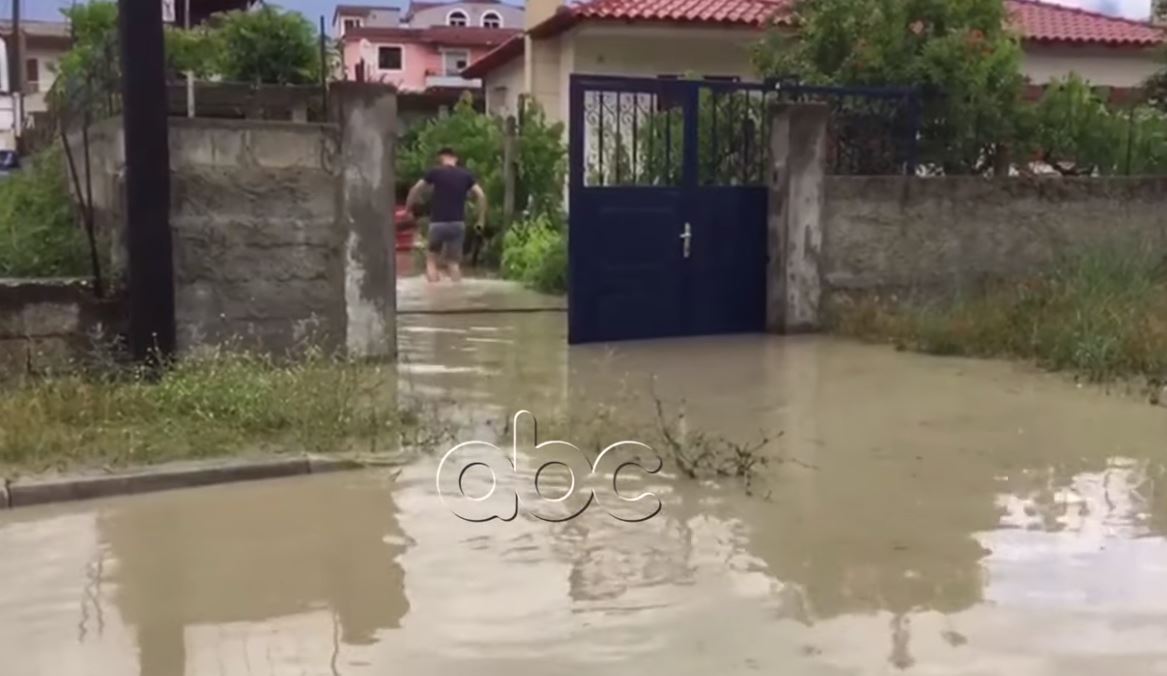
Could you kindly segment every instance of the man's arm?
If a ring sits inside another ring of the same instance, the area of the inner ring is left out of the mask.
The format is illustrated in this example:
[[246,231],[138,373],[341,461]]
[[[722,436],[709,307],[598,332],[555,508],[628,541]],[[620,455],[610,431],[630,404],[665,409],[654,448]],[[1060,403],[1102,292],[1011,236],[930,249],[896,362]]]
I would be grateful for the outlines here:
[[427,184],[425,178],[418,180],[410,190],[407,196],[405,206],[407,210],[410,210],[419,203],[422,190],[424,189]]
[[478,218],[477,225],[480,229],[484,227],[487,213],[487,199],[485,194],[480,185],[476,184],[471,187],[470,193],[476,201]]

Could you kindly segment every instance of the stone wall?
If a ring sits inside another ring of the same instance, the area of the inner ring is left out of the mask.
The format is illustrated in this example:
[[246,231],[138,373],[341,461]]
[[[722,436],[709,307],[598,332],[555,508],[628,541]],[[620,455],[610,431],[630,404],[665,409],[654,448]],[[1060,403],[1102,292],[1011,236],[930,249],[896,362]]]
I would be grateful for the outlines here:
[[1018,178],[986,179],[974,177],[831,177],[825,179],[822,278],[828,292],[897,289],[927,292],[955,292],[988,279],[1016,277],[1048,267],[1058,256],[1094,245],[1119,243],[1167,252],[1167,178]]
[[40,372],[61,367],[94,354],[96,349],[112,341],[121,331],[122,307],[117,299],[96,300],[87,281],[71,279],[49,280],[0,279],[0,376],[29,372]]

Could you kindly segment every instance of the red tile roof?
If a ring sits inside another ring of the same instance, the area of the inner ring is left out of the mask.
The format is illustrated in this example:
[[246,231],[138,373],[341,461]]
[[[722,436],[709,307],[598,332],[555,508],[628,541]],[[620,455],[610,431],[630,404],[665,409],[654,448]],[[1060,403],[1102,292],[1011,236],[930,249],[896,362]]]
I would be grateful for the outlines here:
[[701,23],[718,23],[756,25],[760,26],[776,14],[789,16],[788,11],[791,3],[784,0],[592,0],[567,9],[579,19],[662,21],[675,21]]
[[1110,46],[1153,46],[1163,42],[1163,32],[1147,23],[1114,17],[1079,9],[1050,4],[1036,0],[1007,0],[1016,26],[1025,40],[1044,43],[1063,43],[1094,44]]
[[518,29],[496,29],[473,27],[459,27],[436,26],[424,28],[396,27],[361,27],[348,29],[343,40],[397,41],[449,46],[493,48],[520,34]]
[[[588,0],[581,3],[562,7],[553,16],[531,29],[531,35],[537,38],[553,36],[582,21],[639,21],[762,28],[769,24],[792,25],[795,18],[791,12],[792,0]],[[1088,44],[1116,47],[1147,47],[1164,43],[1163,31],[1147,23],[1114,17],[1034,0],[1005,0],[1023,40],[1041,43]],[[524,52],[523,38],[519,36],[504,43],[472,64],[465,72],[467,77],[480,77]]]

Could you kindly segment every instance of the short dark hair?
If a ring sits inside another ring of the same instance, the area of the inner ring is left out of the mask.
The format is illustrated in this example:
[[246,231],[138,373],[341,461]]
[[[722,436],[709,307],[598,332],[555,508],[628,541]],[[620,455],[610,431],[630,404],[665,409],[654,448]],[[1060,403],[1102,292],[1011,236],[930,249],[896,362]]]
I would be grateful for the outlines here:
[[440,148],[437,154],[439,156],[447,156],[457,158],[457,154],[453,148],[447,146]]

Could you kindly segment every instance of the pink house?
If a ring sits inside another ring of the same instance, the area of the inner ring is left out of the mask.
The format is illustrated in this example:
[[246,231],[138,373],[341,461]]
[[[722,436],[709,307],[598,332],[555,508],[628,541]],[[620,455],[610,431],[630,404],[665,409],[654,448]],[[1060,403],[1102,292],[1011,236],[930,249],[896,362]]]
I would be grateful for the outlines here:
[[453,3],[415,2],[403,12],[395,7],[339,5],[334,16],[333,29],[342,44],[346,79],[393,83],[403,92],[430,92],[481,88],[481,81],[461,78],[461,71],[471,63],[518,34],[522,25],[522,9],[493,0],[473,0]]
[[343,38],[346,75],[348,79],[393,83],[402,91],[422,92],[437,88],[477,89],[481,87],[481,81],[463,79],[460,71],[518,33],[518,30],[454,27],[386,28],[366,27],[350,29]]

